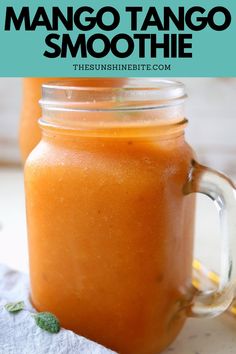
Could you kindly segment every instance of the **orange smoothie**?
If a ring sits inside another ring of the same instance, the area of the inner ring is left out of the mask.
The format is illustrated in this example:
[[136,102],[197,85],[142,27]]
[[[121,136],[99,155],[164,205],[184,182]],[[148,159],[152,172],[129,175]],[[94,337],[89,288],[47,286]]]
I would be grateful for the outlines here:
[[[103,128],[105,133],[101,135],[101,129],[95,127],[92,134],[82,129],[65,127],[68,112],[64,111],[64,122],[62,126],[42,123],[42,140],[29,156],[25,168],[25,181],[29,243],[31,286],[31,296],[34,306],[41,311],[50,311],[60,318],[62,326],[108,347],[122,354],[158,354],[174,340],[186,318],[185,310],[191,299],[191,273],[194,211],[194,197],[183,197],[183,187],[189,175],[193,153],[183,138],[184,121],[174,130],[171,124],[164,126],[154,125],[148,134],[146,128],[122,127]],[[95,114],[97,119],[103,117],[103,112]],[[110,111],[109,115],[117,119],[116,113]]]

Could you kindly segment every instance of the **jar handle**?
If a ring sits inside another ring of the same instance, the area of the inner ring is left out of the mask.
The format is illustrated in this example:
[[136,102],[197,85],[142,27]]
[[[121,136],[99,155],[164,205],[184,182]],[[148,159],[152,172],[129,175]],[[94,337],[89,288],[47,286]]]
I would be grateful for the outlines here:
[[222,174],[199,164],[195,161],[192,161],[192,166],[188,178],[188,180],[184,187],[184,194],[187,195],[193,193],[201,193],[211,198],[216,205],[220,220],[221,238],[221,260],[220,281],[218,289],[214,291],[197,291],[192,303],[189,308],[188,315],[191,317],[213,317],[219,315],[229,307],[234,297],[235,280],[236,280],[233,274],[233,265],[231,249],[233,237],[236,237],[236,191],[232,182]]

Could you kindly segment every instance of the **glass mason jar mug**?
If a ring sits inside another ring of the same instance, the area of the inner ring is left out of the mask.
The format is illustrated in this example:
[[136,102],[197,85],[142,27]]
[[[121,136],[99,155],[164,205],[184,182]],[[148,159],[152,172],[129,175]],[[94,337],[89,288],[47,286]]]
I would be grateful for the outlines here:
[[[184,140],[184,129],[187,123],[183,108],[186,96],[184,86],[178,82],[153,79],[128,79],[124,85],[109,85],[109,78],[96,87],[90,87],[88,81],[82,79],[69,82],[47,84],[43,86],[41,129],[43,138],[26,161],[25,174],[32,302],[39,311],[50,311],[58,316],[63,326],[100,343],[122,354],[157,354],[169,345],[179,332],[187,316],[217,316],[229,306],[233,298],[232,263],[229,244],[235,230],[235,191],[233,185],[226,177],[197,163],[193,151]],[[195,202],[195,192],[206,194],[217,204],[222,226],[222,265],[220,286],[216,292],[197,292],[192,285],[192,257]]]

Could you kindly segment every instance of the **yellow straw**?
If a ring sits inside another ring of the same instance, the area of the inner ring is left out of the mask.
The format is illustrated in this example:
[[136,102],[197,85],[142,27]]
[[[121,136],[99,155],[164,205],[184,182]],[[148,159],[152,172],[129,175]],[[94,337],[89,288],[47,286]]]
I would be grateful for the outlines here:
[[[220,280],[220,278],[218,274],[210,270],[202,263],[198,260],[196,258],[193,262],[194,275],[193,282],[192,282],[195,288],[196,287],[199,291],[201,288],[201,280],[199,279],[208,280],[213,285],[218,285]],[[230,313],[236,316],[236,299],[228,310]]]

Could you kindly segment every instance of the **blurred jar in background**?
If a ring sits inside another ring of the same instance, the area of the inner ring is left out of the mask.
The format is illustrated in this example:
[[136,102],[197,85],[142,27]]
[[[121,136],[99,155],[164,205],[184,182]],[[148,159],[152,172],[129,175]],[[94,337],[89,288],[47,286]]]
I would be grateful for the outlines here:
[[[29,154],[39,142],[41,137],[40,129],[38,124],[38,120],[41,116],[41,109],[39,105],[39,100],[41,97],[41,90],[42,84],[52,81],[67,81],[69,78],[63,78],[23,78],[23,94],[21,114],[20,125],[19,139],[21,158],[24,163]],[[119,78],[121,79],[108,78],[109,86],[114,86],[119,85],[127,79]],[[98,82],[103,80],[106,78],[87,78],[90,86],[97,86]]]
[[41,88],[42,84],[57,79],[45,78],[23,78],[23,95],[21,113],[20,127],[19,138],[20,148],[22,160],[24,162],[29,154],[38,143],[40,140],[40,130],[38,124],[38,120],[41,115],[41,109],[38,102],[41,96]]

